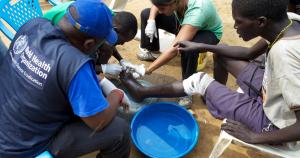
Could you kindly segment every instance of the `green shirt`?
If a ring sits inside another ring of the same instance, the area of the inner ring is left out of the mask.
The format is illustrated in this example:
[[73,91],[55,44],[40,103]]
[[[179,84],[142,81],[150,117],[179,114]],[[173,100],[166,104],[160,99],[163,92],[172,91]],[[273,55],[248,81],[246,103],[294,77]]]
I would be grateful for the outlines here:
[[[61,3],[55,6],[45,13],[43,17],[51,21],[54,25],[58,24],[58,23],[62,18],[65,15],[66,11],[71,4],[72,3],[75,1],[69,1],[71,2]],[[111,10],[113,16],[116,14]]]
[[45,13],[43,17],[51,21],[54,25],[58,24],[58,23],[62,18],[65,14],[67,9],[73,1],[69,1],[71,2],[61,3],[55,6]]
[[189,0],[186,12],[184,14],[184,18],[182,19],[178,19],[178,17],[176,13],[175,14],[181,26],[182,25],[188,24],[198,28],[201,30],[208,30],[213,32],[219,40],[221,39],[222,35],[222,28],[223,28],[221,19],[218,14],[212,0]]

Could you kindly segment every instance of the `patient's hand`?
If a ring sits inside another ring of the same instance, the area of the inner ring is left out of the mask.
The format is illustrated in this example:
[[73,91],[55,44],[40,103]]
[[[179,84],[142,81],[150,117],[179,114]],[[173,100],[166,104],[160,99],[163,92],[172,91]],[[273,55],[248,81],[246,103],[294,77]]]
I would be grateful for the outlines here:
[[139,102],[143,100],[144,98],[143,92],[144,88],[133,76],[131,71],[128,69],[123,71],[122,71],[119,76],[122,83],[126,88],[130,94],[135,100]]

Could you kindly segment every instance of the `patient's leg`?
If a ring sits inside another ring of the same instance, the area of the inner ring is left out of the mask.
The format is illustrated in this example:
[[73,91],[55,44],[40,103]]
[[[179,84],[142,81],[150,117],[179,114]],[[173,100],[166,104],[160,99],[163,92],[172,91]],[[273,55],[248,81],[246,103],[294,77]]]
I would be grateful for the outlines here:
[[175,97],[187,96],[186,95],[184,92],[183,86],[181,81],[174,82],[174,83],[159,85],[149,87],[145,87],[140,84],[132,75],[130,72],[127,72],[123,71],[120,75],[120,79],[122,83],[128,90],[132,97],[138,101],[141,101],[146,98],[151,97],[157,97],[159,98],[164,97],[168,98]]
[[145,99],[144,94],[144,90],[142,89],[146,88],[143,86],[133,77],[131,72],[122,71],[120,74],[120,79],[122,83],[128,91],[133,98],[137,101],[143,101],[141,100]]

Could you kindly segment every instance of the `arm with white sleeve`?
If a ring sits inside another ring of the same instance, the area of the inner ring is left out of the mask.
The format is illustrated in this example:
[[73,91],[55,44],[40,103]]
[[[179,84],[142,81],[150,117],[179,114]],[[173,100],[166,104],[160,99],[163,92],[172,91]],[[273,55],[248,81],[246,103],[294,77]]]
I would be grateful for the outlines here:
[[93,129],[98,131],[102,129],[107,126],[116,115],[118,108],[123,105],[124,95],[123,91],[117,90],[113,90],[108,93],[106,98],[103,96],[102,89],[99,85],[97,76],[94,70],[91,62],[87,62],[79,69],[73,78],[69,86],[68,93],[68,98],[74,114],[81,118],[87,125]]

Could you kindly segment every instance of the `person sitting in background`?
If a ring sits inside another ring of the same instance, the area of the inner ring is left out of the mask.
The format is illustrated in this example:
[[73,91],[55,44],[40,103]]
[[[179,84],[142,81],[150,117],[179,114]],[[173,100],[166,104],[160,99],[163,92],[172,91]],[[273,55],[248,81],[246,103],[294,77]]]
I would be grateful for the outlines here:
[[[116,76],[122,71],[122,67],[129,67],[134,68],[138,66],[130,62],[122,58],[122,57],[118,51],[115,47],[117,45],[122,45],[127,42],[131,41],[135,36],[137,32],[137,20],[133,14],[129,12],[123,11],[119,12],[115,12],[111,11],[113,18],[113,26],[118,35],[118,39],[116,43],[112,45],[106,42],[101,43],[97,51],[91,55],[96,63],[96,71],[98,75],[101,72],[112,75]],[[56,25],[61,19],[65,15],[67,8],[75,1],[69,1],[71,2],[61,3],[55,6],[48,11],[44,14],[44,18],[46,18]],[[109,59],[112,55],[119,61],[121,65],[117,64],[107,64]]]
[[[182,81],[175,82],[170,84],[151,87],[144,87],[138,84],[130,74],[122,73],[121,78],[123,83],[129,90],[135,98],[140,100],[146,97],[175,97],[189,95],[198,95],[202,96],[207,106],[209,112],[215,117],[219,119],[230,119],[220,127],[221,129],[245,142],[255,144],[285,144],[291,149],[296,150],[300,150],[300,100],[297,92],[300,91],[300,24],[300,16],[292,13],[287,14],[288,1],[284,0],[265,0],[261,1],[253,0],[232,0],[232,15],[235,22],[234,27],[243,40],[248,41],[259,36],[263,38],[251,49],[235,46],[222,46],[206,45],[206,49],[221,56],[220,60],[226,69],[237,78],[237,83],[244,93],[240,93],[232,90],[216,81],[204,72],[199,72]],[[188,41],[181,41],[175,44],[179,52],[194,51],[201,51],[205,45]],[[265,67],[244,59],[254,58],[262,54],[266,55]],[[247,50],[243,56],[244,50]]]
[[[49,20],[42,18],[36,18],[29,21],[19,29],[0,67],[0,157],[35,157],[46,150],[50,152],[54,157],[59,158],[79,157],[94,151],[101,151],[97,156],[102,158],[128,158],[130,153],[130,129],[126,121],[116,116],[119,107],[127,108],[123,92],[117,89],[112,89],[105,84],[99,85],[93,62],[89,54],[96,51],[104,39],[113,45],[117,40],[117,35],[113,28],[111,12],[105,4],[98,0],[77,0],[69,6],[65,14],[55,27]],[[107,98],[103,97],[102,90],[108,92]]]

